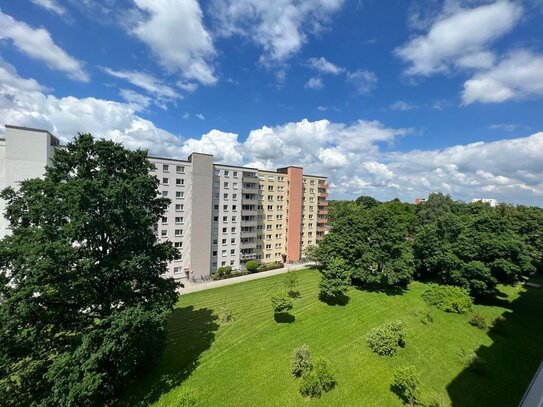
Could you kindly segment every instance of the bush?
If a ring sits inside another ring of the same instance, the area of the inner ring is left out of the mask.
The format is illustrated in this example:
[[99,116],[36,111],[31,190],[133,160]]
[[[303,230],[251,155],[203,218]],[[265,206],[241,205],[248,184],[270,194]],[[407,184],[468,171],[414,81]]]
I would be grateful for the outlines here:
[[402,321],[397,321],[393,322],[388,322],[375,329],[368,335],[367,340],[368,346],[376,353],[382,356],[392,356],[396,353],[398,348],[405,346],[405,335]]
[[305,373],[312,369],[312,364],[310,358],[310,353],[308,345],[305,344],[300,347],[296,348],[293,352],[291,373],[296,377],[301,377]]
[[419,373],[414,366],[408,366],[395,369],[393,373],[393,379],[391,387],[392,391],[398,395],[405,403],[412,406],[416,404],[420,396],[420,386]]
[[480,329],[486,329],[487,326],[485,318],[481,314],[477,313],[476,313],[471,316],[471,317],[469,321],[470,324]]
[[258,271],[260,266],[258,262],[254,260],[251,260],[247,261],[246,265],[245,265],[248,272],[253,273]]
[[275,313],[284,313],[289,311],[293,309],[293,304],[292,300],[288,295],[284,289],[274,295],[271,299],[272,307]]
[[481,373],[485,371],[486,367],[486,362],[482,357],[477,356],[476,351],[469,351],[463,348],[460,348],[458,354],[461,362],[464,367],[470,370]]
[[433,320],[432,310],[430,309],[423,309],[425,310],[420,310],[415,313],[419,318],[421,322],[425,325],[427,325],[431,323],[433,323],[434,318]]
[[176,407],[191,407],[196,406],[197,403],[195,393],[191,390],[183,390],[180,395],[177,401]]
[[228,305],[224,304],[219,310],[218,316],[220,324],[228,324],[234,321],[234,317],[233,313],[228,306]]
[[312,369],[304,373],[299,390],[302,396],[310,398],[317,398],[321,396],[323,392],[328,392],[335,386],[336,382],[328,368],[327,363],[324,359],[318,359]]
[[258,271],[267,271],[282,268],[284,267],[284,263],[280,262],[273,262],[271,263],[264,263],[259,265]]
[[446,312],[465,314],[472,309],[473,302],[467,290],[460,287],[444,285],[431,285],[423,292],[422,297],[428,304],[433,305]]
[[230,275],[232,271],[232,267],[230,266],[222,266],[217,269],[217,273],[222,277]]

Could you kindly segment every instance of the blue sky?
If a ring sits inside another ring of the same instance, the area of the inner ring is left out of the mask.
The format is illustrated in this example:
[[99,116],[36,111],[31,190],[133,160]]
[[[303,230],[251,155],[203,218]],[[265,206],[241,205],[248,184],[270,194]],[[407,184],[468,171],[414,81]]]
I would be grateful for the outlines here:
[[147,148],[154,154],[183,158],[193,151],[213,153],[218,161],[271,168],[289,164],[305,166],[307,172],[329,175],[333,198],[352,198],[364,193],[383,199],[398,197],[409,201],[437,190],[465,200],[483,196],[514,203],[543,204],[543,4],[542,0],[505,1],[453,0],[449,1],[303,0],[132,0],[0,0],[0,115],[9,124],[46,128],[68,141],[79,130],[124,142],[127,146]]

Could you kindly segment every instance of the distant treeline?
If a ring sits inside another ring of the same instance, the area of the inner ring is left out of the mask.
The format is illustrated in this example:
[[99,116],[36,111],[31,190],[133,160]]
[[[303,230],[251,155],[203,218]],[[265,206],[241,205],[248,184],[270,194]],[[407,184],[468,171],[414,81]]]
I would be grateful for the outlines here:
[[331,201],[329,205],[329,218],[332,229],[317,250],[316,257],[325,266],[334,259],[340,258],[345,261],[354,283],[383,289],[404,287],[414,279],[464,287],[476,298],[495,296],[497,284],[514,284],[524,279],[537,271],[543,271],[543,208],[501,204],[495,207],[482,203],[465,203],[452,200],[450,196],[438,193],[430,195],[427,201],[419,205],[403,203],[398,200],[382,203],[371,197],[362,196],[353,201]]

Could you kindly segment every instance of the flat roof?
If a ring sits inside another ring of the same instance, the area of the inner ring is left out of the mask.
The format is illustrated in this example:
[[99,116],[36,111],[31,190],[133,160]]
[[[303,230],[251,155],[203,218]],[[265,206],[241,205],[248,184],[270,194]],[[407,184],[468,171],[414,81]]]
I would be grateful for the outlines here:
[[319,178],[323,179],[327,179],[327,177],[326,176],[312,175],[307,174],[303,174],[303,176],[308,177]]
[[221,166],[231,168],[235,168],[244,170],[245,169],[250,170],[254,170],[258,171],[258,169],[257,168],[241,166],[230,165],[226,164],[218,163],[214,163],[214,165],[219,166]]
[[176,162],[189,163],[190,165],[190,161],[186,160],[176,159],[164,157],[150,156],[148,154],[148,158],[152,159],[163,160],[167,160]]

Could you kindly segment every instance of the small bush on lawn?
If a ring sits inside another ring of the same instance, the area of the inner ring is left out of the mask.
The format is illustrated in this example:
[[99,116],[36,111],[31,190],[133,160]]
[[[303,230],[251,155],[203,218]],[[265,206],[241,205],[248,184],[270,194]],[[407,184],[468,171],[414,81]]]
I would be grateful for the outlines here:
[[482,358],[478,356],[475,351],[470,351],[460,347],[458,355],[463,366],[468,369],[475,372],[482,373],[486,370],[486,361]]
[[292,366],[291,370],[292,374],[296,377],[301,377],[305,373],[312,369],[312,365],[310,357],[310,351],[308,345],[305,344],[300,347],[294,349],[293,353],[292,362]]
[[388,322],[375,329],[368,335],[367,340],[368,346],[376,353],[382,356],[392,356],[396,354],[398,348],[405,346],[405,335],[403,323],[402,321],[395,321],[393,322]]
[[283,290],[272,296],[271,300],[273,311],[277,314],[281,313],[285,313],[293,309],[293,301],[288,295],[285,290]]
[[311,370],[305,372],[302,378],[302,381],[299,389],[302,396],[309,398],[316,398],[321,397],[322,393],[330,391],[335,386],[336,382],[328,368],[327,363],[324,359],[318,359]]
[[219,318],[219,322],[222,324],[228,324],[234,321],[234,317],[233,313],[229,307],[227,306],[229,305],[224,304],[219,310],[218,316]]
[[414,366],[406,366],[394,370],[393,375],[393,380],[391,386],[392,391],[398,395],[405,403],[411,406],[415,406],[420,396],[420,382],[419,378],[420,374]]
[[299,292],[297,291],[298,279],[297,275],[294,270],[289,270],[286,274],[284,283],[288,293],[292,298],[299,296]]
[[253,260],[248,260],[250,261],[247,261],[246,265],[245,265],[248,272],[252,273],[257,272],[259,268],[259,264],[257,261]]
[[232,267],[230,266],[222,266],[217,269],[217,274],[218,272],[219,276],[224,277],[230,275],[232,271]]
[[433,322],[433,318],[432,311],[431,309],[424,309],[416,312],[416,315],[419,319],[424,325],[428,325]]
[[432,285],[426,289],[422,295],[422,297],[428,304],[433,305],[446,312],[465,314],[472,309],[473,302],[466,289],[459,287],[444,285]]
[[476,327],[480,329],[486,329],[487,325],[484,316],[478,313],[474,313],[469,320],[469,322],[471,325]]
[[193,407],[197,405],[196,397],[193,391],[189,389],[182,391],[177,401],[176,407]]

